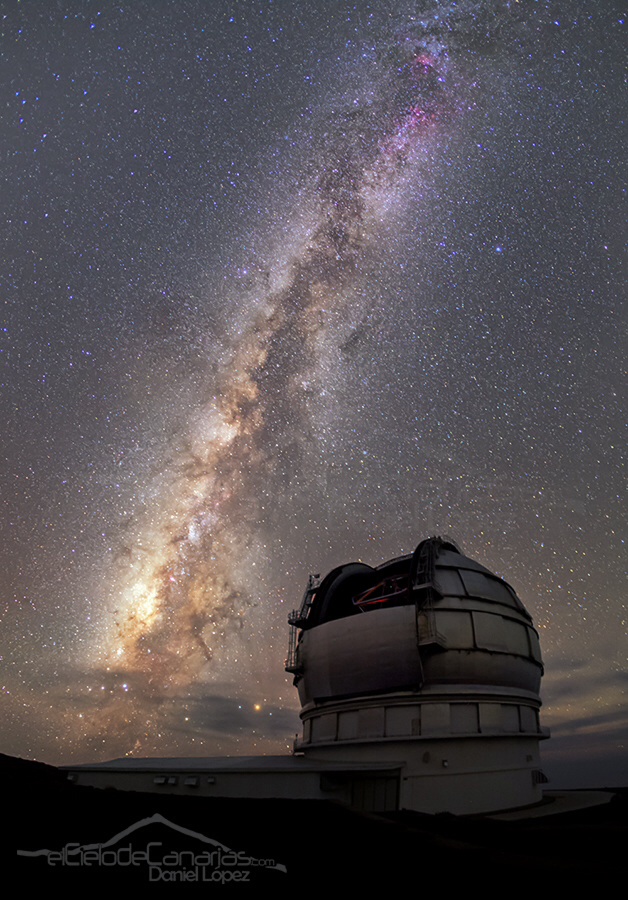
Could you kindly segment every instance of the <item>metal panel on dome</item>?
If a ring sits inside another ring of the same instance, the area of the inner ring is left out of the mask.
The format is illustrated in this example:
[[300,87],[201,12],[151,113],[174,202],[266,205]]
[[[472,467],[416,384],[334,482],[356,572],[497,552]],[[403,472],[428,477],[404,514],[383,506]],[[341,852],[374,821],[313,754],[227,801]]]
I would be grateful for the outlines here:
[[302,634],[301,655],[304,667],[304,675],[298,686],[302,702],[321,697],[358,695],[372,691],[390,690],[419,685],[422,677],[417,641],[416,609],[412,606],[387,609],[325,623]]
[[458,569],[462,568],[488,574],[492,574],[488,569],[474,560],[467,557],[460,553],[457,553],[442,546],[439,550],[437,558],[437,569],[444,567],[449,567]]
[[528,658],[534,658],[530,648],[529,633],[535,633],[525,623],[496,614],[477,611],[473,611],[473,617],[477,648],[504,652]]
[[471,613],[466,611],[438,609],[435,613],[437,631],[444,637],[447,648],[452,649],[474,649],[474,636]]
[[432,654],[423,659],[423,667],[426,685],[458,684],[462,687],[469,684],[519,688],[529,692],[538,693],[542,671],[540,666],[529,659],[502,651],[491,651],[486,648],[482,652],[463,650],[449,650],[445,652]]
[[476,644],[479,649],[504,652],[508,652],[508,648],[504,631],[502,626],[503,620],[501,616],[495,614],[482,612],[475,610],[473,616]]
[[528,638],[528,633],[529,629],[522,623],[506,618],[502,618],[502,628],[506,641],[508,652],[527,657],[531,656]]
[[458,596],[462,597],[466,596],[466,592],[458,571],[454,569],[437,567],[435,574],[435,585],[438,591],[443,595]]
[[467,593],[471,596],[486,599],[520,610],[521,605],[504,582],[479,572],[466,570],[460,570],[460,575],[464,583]]
[[532,658],[541,665],[542,663],[542,659],[539,638],[537,632],[532,628],[528,628],[528,636],[530,644]]

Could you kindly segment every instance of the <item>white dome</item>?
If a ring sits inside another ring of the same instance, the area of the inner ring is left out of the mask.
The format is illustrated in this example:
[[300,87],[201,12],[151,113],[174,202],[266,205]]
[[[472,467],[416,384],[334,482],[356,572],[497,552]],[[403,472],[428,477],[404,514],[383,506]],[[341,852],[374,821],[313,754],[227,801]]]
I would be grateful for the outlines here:
[[426,811],[477,812],[540,801],[542,776],[538,744],[546,736],[539,724],[540,682],[543,670],[538,638],[530,616],[512,588],[486,568],[465,556],[454,543],[431,537],[420,544],[413,554],[394,559],[374,568],[357,562],[335,568],[321,582],[311,577],[300,610],[290,617],[293,633],[286,669],[292,673],[300,695],[303,736],[294,747],[311,759],[343,767],[397,766],[397,778],[371,776],[368,791],[394,793],[399,806]]
[[361,696],[365,694],[471,684],[523,690],[537,696],[543,669],[538,638],[530,616],[512,588],[484,567],[463,555],[453,544],[434,538],[422,542],[414,553],[373,568],[360,563],[347,564],[330,572],[310,595],[301,623],[302,630],[292,668],[303,706],[333,698]]

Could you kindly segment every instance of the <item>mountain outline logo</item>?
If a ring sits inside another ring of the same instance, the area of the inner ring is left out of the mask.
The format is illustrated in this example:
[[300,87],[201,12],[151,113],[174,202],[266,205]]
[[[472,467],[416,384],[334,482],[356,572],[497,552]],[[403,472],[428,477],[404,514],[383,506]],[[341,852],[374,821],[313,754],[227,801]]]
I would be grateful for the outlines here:
[[[17,856],[30,858],[45,857],[50,865],[75,866],[100,864],[105,865],[138,866],[146,862],[152,869],[165,867],[167,873],[174,874],[178,865],[181,872],[186,865],[204,869],[209,866],[230,870],[246,868],[264,868],[287,874],[286,866],[273,860],[264,860],[249,856],[243,851],[236,851],[222,843],[199,832],[174,823],[160,814],[156,814],[138,821],[103,842],[87,844],[67,843],[61,851],[44,848],[33,850],[17,850]],[[198,841],[207,848],[196,854],[192,851],[168,851],[160,856],[152,854],[152,848],[164,847],[162,841],[149,841],[144,850],[134,850],[131,844],[123,848],[113,849],[121,842],[151,825],[161,825],[185,837]]]

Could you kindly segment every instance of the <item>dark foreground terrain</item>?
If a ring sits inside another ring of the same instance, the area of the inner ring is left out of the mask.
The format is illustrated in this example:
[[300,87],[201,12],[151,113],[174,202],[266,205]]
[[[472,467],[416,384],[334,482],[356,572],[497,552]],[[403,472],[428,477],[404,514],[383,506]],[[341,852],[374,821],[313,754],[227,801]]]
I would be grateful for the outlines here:
[[623,873],[628,836],[628,789],[615,790],[610,804],[510,823],[482,817],[436,816],[405,812],[384,816],[365,815],[325,802],[273,800],[225,800],[113,791],[74,786],[54,767],[0,755],[0,770],[9,801],[3,805],[8,856],[17,866],[18,886],[75,891],[97,887],[165,891],[172,897],[191,891],[216,892],[298,887],[308,897],[312,888],[394,887],[409,879],[418,891],[427,886],[443,890],[472,885],[501,891],[519,884],[522,890],[583,885],[591,879],[601,887],[613,873]]

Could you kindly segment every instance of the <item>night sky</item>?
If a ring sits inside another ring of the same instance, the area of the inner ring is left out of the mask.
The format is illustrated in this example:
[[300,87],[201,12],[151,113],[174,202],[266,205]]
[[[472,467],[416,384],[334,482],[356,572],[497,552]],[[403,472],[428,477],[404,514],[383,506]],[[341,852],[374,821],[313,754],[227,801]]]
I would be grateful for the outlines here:
[[3,0],[0,64],[2,165],[0,282],[2,303],[2,751],[54,763],[143,756],[286,753],[299,726],[297,693],[284,669],[290,611],[299,605],[307,576],[358,558],[373,565],[412,549],[429,534],[445,534],[515,587],[539,630],[545,665],[542,720],[554,737],[542,746],[545,770],[553,779],[594,785],[626,779],[626,630],[622,392],[623,327],[622,16],[613,2],[324,2],[320,0],[131,0],[127,2]]

